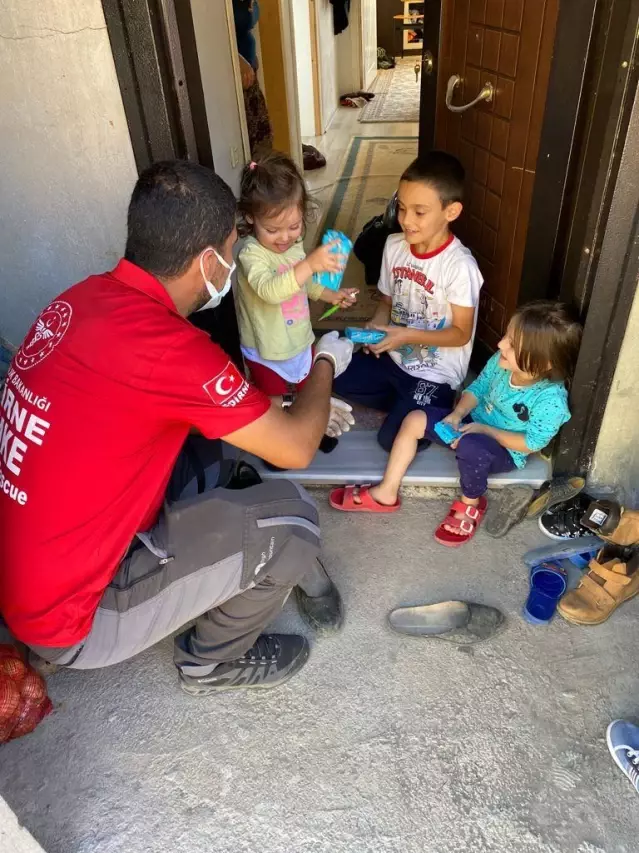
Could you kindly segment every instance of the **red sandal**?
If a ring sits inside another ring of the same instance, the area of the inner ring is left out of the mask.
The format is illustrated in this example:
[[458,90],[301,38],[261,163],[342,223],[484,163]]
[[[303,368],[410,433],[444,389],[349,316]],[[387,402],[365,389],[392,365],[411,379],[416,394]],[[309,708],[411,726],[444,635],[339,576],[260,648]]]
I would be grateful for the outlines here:
[[[331,491],[329,495],[329,504],[335,509],[346,512],[390,513],[395,512],[400,509],[401,504],[399,497],[394,505],[384,505],[379,503],[370,495],[369,491],[371,484],[358,486],[356,485],[336,488]],[[358,497],[360,502],[355,502],[354,497]]]
[[[459,500],[454,501],[450,507],[448,515],[435,531],[434,537],[437,542],[447,547],[458,547],[472,539],[487,509],[487,499],[483,496],[477,506],[468,505]],[[445,529],[445,525],[457,528],[457,533]],[[460,519],[454,514],[458,512],[463,513],[464,517]]]

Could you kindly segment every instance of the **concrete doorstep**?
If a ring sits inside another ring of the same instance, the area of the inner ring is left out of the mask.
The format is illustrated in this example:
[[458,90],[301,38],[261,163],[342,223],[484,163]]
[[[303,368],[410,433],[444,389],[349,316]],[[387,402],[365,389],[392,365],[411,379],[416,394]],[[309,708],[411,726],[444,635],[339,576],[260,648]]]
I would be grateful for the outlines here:
[[[334,451],[328,454],[318,452],[309,467],[303,470],[271,471],[257,458],[249,457],[247,461],[254,465],[264,479],[275,478],[284,478],[308,485],[322,485],[377,482],[382,478],[389,455],[377,443],[376,430],[357,430],[343,435]],[[459,482],[459,474],[454,454],[445,447],[433,445],[426,450],[418,454],[403,480],[404,487],[456,487]],[[490,476],[488,482],[491,488],[526,484],[538,489],[551,475],[551,463],[538,454],[533,454],[524,469]]]

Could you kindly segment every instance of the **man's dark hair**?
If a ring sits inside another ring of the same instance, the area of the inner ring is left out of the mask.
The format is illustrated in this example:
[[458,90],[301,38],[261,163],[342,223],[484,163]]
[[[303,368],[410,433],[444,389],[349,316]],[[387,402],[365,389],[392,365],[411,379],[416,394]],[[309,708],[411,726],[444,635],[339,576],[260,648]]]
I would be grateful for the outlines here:
[[134,189],[128,209],[126,259],[155,275],[170,278],[182,274],[197,255],[209,246],[220,249],[234,228],[236,216],[236,200],[229,186],[210,169],[189,161],[176,160],[157,162],[141,173]]
[[463,198],[463,191],[465,176],[464,168],[458,159],[452,155],[442,151],[431,151],[415,159],[402,175],[400,180],[411,182],[421,182],[430,186],[436,191],[444,207],[453,202],[461,202]]

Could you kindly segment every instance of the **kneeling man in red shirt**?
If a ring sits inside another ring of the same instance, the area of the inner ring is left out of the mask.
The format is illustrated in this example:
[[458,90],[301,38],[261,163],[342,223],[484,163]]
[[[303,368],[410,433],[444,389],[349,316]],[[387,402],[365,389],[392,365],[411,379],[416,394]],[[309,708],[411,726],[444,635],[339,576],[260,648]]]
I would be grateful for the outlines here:
[[292,677],[308,659],[308,644],[302,636],[262,634],[296,584],[303,613],[318,627],[340,622],[340,597],[317,560],[320,538],[317,509],[302,488],[282,478],[263,483],[244,466],[230,480],[221,440],[285,469],[308,466],[329,422],[331,381],[349,365],[353,344],[332,334],[319,340],[310,377],[292,406],[286,410],[251,386],[221,348],[186,319],[190,313],[217,306],[230,287],[237,204],[229,187],[211,171],[191,162],[156,163],[140,176],[130,201],[126,255],[110,273],[92,276],[64,292],[43,310],[14,358],[0,396],[0,610],[12,633],[47,661],[80,669],[97,668],[123,661],[189,624],[175,639],[175,659],[182,688],[195,695],[233,687],[272,686]]

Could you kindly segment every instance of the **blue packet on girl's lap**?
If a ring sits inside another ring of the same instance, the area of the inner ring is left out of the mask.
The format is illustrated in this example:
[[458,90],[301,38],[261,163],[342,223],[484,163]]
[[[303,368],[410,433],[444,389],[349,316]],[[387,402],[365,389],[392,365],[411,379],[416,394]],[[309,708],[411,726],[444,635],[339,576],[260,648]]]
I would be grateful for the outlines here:
[[443,421],[439,421],[433,427],[434,431],[443,442],[448,445],[462,436],[462,433],[457,430],[450,424]]
[[347,327],[345,330],[345,336],[354,343],[367,344],[376,344],[382,341],[386,335],[386,333],[381,331],[354,327]]
[[313,282],[334,291],[338,291],[340,288],[349,254],[354,246],[352,242],[344,233],[334,230],[327,230],[322,239],[322,245],[337,241],[331,252],[337,254],[342,254],[345,258],[341,271],[337,273],[322,272],[313,274]]

